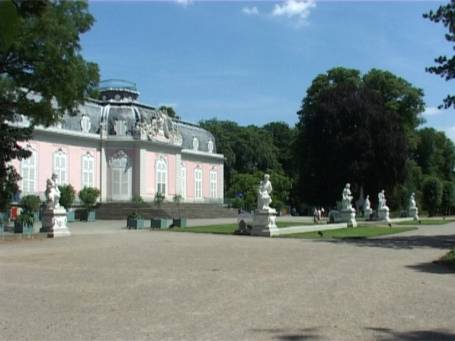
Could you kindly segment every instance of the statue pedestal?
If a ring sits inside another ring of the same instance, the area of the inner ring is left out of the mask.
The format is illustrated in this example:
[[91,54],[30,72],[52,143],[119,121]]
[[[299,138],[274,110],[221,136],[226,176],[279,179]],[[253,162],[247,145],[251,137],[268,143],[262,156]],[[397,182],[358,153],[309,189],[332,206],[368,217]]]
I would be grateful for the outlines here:
[[384,207],[379,209],[378,210],[378,220],[383,221],[387,221],[385,222],[390,223],[389,209],[388,207]]
[[370,219],[371,216],[373,212],[374,211],[370,208],[371,209],[365,209],[364,212],[364,218],[366,219]]
[[277,213],[275,209],[270,208],[268,209],[256,209],[254,213],[251,232],[251,235],[262,236],[270,236],[279,235],[279,231],[276,222],[276,217]]
[[345,222],[346,222],[348,227],[357,227],[357,223],[355,218],[356,214],[356,212],[354,208],[347,208],[349,209],[344,209],[340,211],[340,221]]
[[39,232],[48,232],[48,237],[52,238],[57,237],[70,236],[71,234],[67,226],[67,217],[66,210],[62,207],[53,209],[47,207],[43,214],[42,223],[42,227]]
[[408,210],[408,216],[413,218],[414,221],[418,221],[419,219],[418,212],[418,208],[416,207],[410,207]]

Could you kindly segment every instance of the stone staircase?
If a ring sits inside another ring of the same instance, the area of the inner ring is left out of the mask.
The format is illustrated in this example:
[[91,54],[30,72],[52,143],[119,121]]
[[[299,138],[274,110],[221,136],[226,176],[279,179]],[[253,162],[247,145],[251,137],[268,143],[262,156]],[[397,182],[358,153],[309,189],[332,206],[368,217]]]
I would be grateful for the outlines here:
[[159,209],[151,203],[140,204],[129,202],[112,202],[110,203],[101,203],[96,209],[96,219],[103,220],[117,220],[126,219],[130,213],[135,212],[148,219],[152,217],[171,218],[180,216],[180,217],[189,219],[204,218],[233,218],[237,217],[238,213],[236,209],[225,208],[218,204],[183,203],[180,204],[180,211],[174,203],[163,203]]

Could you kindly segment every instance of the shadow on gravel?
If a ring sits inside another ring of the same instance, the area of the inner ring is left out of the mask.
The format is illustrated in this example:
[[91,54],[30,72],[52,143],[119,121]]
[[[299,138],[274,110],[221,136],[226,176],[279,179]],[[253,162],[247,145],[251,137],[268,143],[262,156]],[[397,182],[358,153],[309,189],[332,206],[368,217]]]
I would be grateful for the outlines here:
[[401,236],[382,238],[377,238],[367,239],[355,238],[315,240],[317,242],[326,242],[340,244],[351,244],[359,246],[388,248],[397,249],[429,248],[450,249],[455,245],[455,235],[443,235],[427,236],[424,235],[420,236]]
[[406,267],[420,272],[424,272],[436,274],[455,274],[455,268],[451,268],[445,265],[440,264],[433,262],[429,263],[422,263],[414,265],[410,265]]
[[447,330],[439,329],[441,330],[423,330],[402,332],[394,331],[390,329],[386,328],[368,328],[366,329],[381,333],[374,339],[381,341],[391,341],[400,340],[411,341],[415,341],[422,340],[420,341],[436,340],[440,341],[451,340],[455,340],[455,334]]
[[258,333],[265,334],[263,333],[272,334],[271,336],[274,340],[291,341],[314,340],[318,340],[322,338],[314,332],[316,332],[318,328],[289,329],[279,328],[271,328],[269,329],[252,329],[251,331]]

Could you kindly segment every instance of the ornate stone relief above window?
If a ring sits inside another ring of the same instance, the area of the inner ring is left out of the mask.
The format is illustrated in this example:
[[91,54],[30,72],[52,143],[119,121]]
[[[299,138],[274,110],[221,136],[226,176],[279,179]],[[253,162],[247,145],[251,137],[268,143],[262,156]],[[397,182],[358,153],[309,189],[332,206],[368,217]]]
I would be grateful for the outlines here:
[[114,130],[117,136],[125,136],[127,131],[127,127],[126,122],[125,120],[116,120],[114,124]]
[[199,148],[199,141],[197,137],[193,137],[192,146],[193,146],[193,150],[197,151]]
[[81,129],[83,133],[89,133],[90,131],[91,125],[91,121],[89,116],[85,115],[83,115],[80,122]]
[[178,146],[182,146],[183,142],[183,138],[181,134],[179,133],[174,136],[174,144]]
[[120,150],[111,156],[111,157],[109,161],[110,166],[114,168],[128,168],[128,155],[122,150]]

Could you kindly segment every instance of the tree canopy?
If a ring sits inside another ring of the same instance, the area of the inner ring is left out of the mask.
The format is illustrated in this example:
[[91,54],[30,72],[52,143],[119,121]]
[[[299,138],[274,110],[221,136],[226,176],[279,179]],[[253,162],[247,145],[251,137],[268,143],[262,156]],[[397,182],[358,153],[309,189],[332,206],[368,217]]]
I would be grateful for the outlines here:
[[420,113],[424,110],[423,94],[421,90],[389,72],[374,69],[362,76],[358,70],[338,67],[317,76],[313,81],[299,111],[298,135],[295,148],[299,162],[299,180],[298,191],[303,201],[313,205],[333,205],[339,198],[341,190],[346,182],[350,182],[354,191],[359,192],[361,186],[367,192],[375,193],[384,188],[390,193],[397,183],[404,181],[406,177],[406,165],[410,146],[415,145],[415,129],[421,121]]
[[[451,0],[448,4],[442,5],[435,11],[431,10],[427,13],[423,14],[423,17],[437,23],[441,23],[448,29],[448,33],[445,34],[445,39],[453,44],[452,48],[455,52],[455,0]],[[437,65],[426,68],[428,72],[436,74],[448,81],[455,78],[455,54],[452,56],[439,56],[434,60]],[[448,108],[452,106],[455,108],[455,94],[449,94],[443,101],[443,105],[440,107]]]
[[[87,92],[98,83],[98,66],[84,60],[80,52],[79,36],[90,29],[95,19],[88,11],[88,3],[81,1],[40,1],[5,1],[1,3],[2,9],[6,9],[1,16],[0,53],[0,128],[2,132],[0,139],[0,197],[6,198],[17,189],[18,174],[8,162],[16,158],[20,159],[28,157],[30,153],[21,147],[20,142],[28,140],[35,125],[50,125],[58,121],[65,111],[73,111],[79,103],[82,103]],[[29,119],[30,127],[23,127],[12,124],[17,121],[18,113]],[[6,26],[2,19],[9,18]]]

